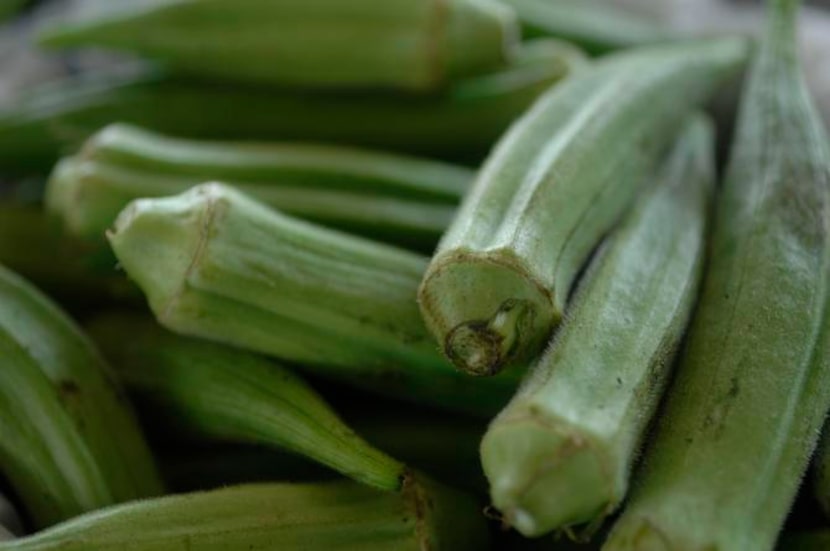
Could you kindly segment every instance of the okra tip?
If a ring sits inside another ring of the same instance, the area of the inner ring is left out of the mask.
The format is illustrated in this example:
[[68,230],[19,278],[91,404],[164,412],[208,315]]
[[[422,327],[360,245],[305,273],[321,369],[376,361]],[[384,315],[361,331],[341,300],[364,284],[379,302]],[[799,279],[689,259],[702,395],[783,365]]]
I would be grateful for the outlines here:
[[675,546],[668,540],[666,535],[653,523],[646,518],[641,518],[628,524],[621,530],[615,529],[601,551],[706,551],[712,548],[703,549],[698,547]]
[[478,257],[453,254],[453,258],[434,261],[419,290],[419,304],[426,324],[441,345],[446,356],[456,367],[472,375],[483,376],[495,375],[507,366],[519,364],[530,359],[540,349],[558,321],[552,314],[551,297],[541,285],[528,285],[528,277],[524,270],[511,264]]
[[616,503],[617,490],[611,468],[600,445],[585,434],[576,433],[565,422],[541,416],[530,407],[523,411],[512,412],[511,418],[497,418],[483,439],[481,446],[482,465],[490,485],[490,496],[493,504],[503,515],[505,522],[527,537],[538,537],[555,530],[565,530],[571,527],[594,522],[604,517]]

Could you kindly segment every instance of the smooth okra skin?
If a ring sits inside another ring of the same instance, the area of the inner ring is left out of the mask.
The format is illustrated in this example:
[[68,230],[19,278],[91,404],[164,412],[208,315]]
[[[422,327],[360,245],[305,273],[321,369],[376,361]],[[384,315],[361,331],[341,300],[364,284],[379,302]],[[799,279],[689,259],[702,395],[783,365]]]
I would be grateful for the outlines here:
[[806,468],[830,403],[830,321],[828,297],[830,275],[830,149],[824,128],[805,87],[796,56],[795,23],[798,1],[773,0],[770,4],[767,32],[743,93],[738,128],[718,208],[703,291],[675,380],[665,398],[665,409],[644,458],[644,465],[631,499],[604,549],[610,551],[653,549],[693,551],[771,551]]
[[61,161],[53,171],[47,187],[46,205],[63,220],[69,232],[82,238],[104,240],[104,235],[122,209],[133,199],[177,194],[206,181],[222,180],[287,213],[333,227],[431,252],[454,215],[456,207],[474,176],[474,170],[436,161],[352,148],[300,143],[215,143],[172,138],[124,125],[111,125],[90,138],[78,154]]
[[108,237],[121,266],[143,290],[158,321],[177,332],[235,345],[294,362],[324,375],[354,385],[419,402],[490,415],[502,406],[515,388],[519,373],[514,371],[491,381],[473,382],[441,358],[423,324],[414,298],[428,260],[417,254],[325,228],[281,214],[228,187],[209,183],[177,196],[133,201],[120,215]]
[[505,65],[517,45],[519,30],[514,11],[493,0],[353,0],[345,3],[339,0],[274,1],[270,0],[134,0],[92,10],[77,10],[75,16],[41,32],[41,43],[51,47],[99,46],[139,54],[155,59],[182,73],[238,82],[316,88],[352,89],[395,88],[417,91],[433,91],[460,77],[473,75]]
[[486,162],[434,256],[419,291],[419,302],[425,321],[447,356],[461,369],[476,375],[494,374],[507,365],[530,361],[540,350],[561,318],[574,278],[603,236],[616,224],[694,106],[706,101],[717,89],[720,82],[741,67],[747,52],[747,43],[740,39],[716,39],[632,50],[608,58],[545,94],[504,136]]
[[383,492],[348,481],[295,484],[276,483],[241,485],[205,492],[169,496],[130,503],[90,513],[28,537],[0,544],[1,551],[110,551],[114,549],[129,551],[213,551],[282,549],[379,551],[392,549],[404,551],[481,551],[489,548],[487,527],[476,503],[467,496],[418,476],[407,478],[402,492]]
[[36,527],[44,527],[100,507],[162,493],[163,489],[154,462],[122,389],[98,352],[68,317],[29,283],[0,265],[0,399],[0,469]]
[[104,352],[131,393],[136,394],[153,409],[165,410],[168,423],[178,427],[185,433],[191,432],[226,441],[264,444],[304,455],[367,485],[386,490],[399,490],[405,468],[403,464],[370,445],[344,423],[324,399],[299,377],[286,368],[257,355],[224,346],[179,336],[164,330],[149,317],[109,314],[95,319],[85,327]]
[[654,183],[592,261],[569,314],[549,349],[532,367],[516,396],[491,424],[481,444],[482,463],[490,483],[491,499],[507,521],[528,538],[586,523],[597,524],[618,506],[626,494],[631,467],[668,375],[672,359],[691,314],[703,263],[709,199],[714,186],[714,137],[710,122],[701,116],[690,120]]
[[585,64],[585,57],[575,46],[553,40],[535,40],[522,45],[513,63],[500,71],[460,80],[438,95],[426,97],[412,97],[379,93],[353,94],[282,90],[198,82],[139,71],[124,75],[84,74],[41,88],[0,114],[0,170],[17,173],[49,171],[59,156],[78,147],[90,135],[115,121],[139,125],[148,129],[185,137],[224,140],[299,140],[336,143],[423,154],[449,159],[480,159],[502,133],[541,93]]

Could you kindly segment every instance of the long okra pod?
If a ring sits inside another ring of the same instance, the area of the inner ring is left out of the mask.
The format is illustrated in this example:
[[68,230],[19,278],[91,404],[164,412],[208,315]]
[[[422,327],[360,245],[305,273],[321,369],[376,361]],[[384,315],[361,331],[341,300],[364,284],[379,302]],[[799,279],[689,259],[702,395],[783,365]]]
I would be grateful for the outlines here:
[[164,410],[167,421],[181,430],[232,442],[245,442],[274,446],[307,456],[361,482],[380,489],[399,490],[405,468],[403,464],[371,446],[343,422],[322,397],[290,370],[254,354],[169,333],[151,319],[122,315],[107,315],[94,320],[86,327],[123,380],[128,389],[152,410]]
[[585,57],[576,47],[552,40],[538,40],[523,45],[513,62],[503,70],[459,81],[441,93],[430,97],[412,97],[381,93],[345,94],[284,90],[196,82],[140,72],[117,77],[110,75],[79,75],[34,92],[18,104],[0,112],[0,168],[7,172],[46,171],[68,147],[71,151],[98,129],[117,121],[185,137],[228,140],[302,140],[348,144],[433,155],[444,158],[481,158],[505,129],[544,91],[584,64]]
[[824,128],[805,87],[796,55],[795,28],[797,0],[771,0],[766,34],[744,91],[736,138],[719,204],[703,292],[675,380],[668,394],[658,428],[644,458],[644,467],[630,501],[604,549],[614,551],[641,549],[766,551],[772,549],[805,470],[830,402],[830,149]]
[[133,201],[120,215],[108,237],[118,260],[131,278],[143,289],[158,320],[173,331],[228,343],[285,359],[354,385],[425,403],[490,414],[502,406],[516,386],[516,372],[492,380],[473,382],[441,358],[423,324],[416,302],[416,290],[428,260],[420,255],[322,227],[281,214],[226,186],[208,183],[177,196]]
[[0,265],[0,402],[0,468],[36,525],[42,527],[106,505],[159,494],[162,490],[153,460],[121,388],[98,353],[67,316],[29,284]]
[[389,87],[423,91],[438,89],[454,79],[504,66],[518,40],[518,26],[514,11],[492,0],[306,0],[302,2],[275,2],[271,0],[133,0],[128,3],[108,3],[108,9],[79,10],[74,16],[45,30],[40,43],[56,47],[97,46],[146,55],[184,73],[242,82],[325,88],[368,88]]
[[490,425],[480,449],[493,503],[522,534],[531,537],[585,523],[597,523],[619,506],[627,490],[631,467],[668,375],[673,355],[691,314],[702,266],[709,199],[714,186],[713,131],[704,118],[692,118],[653,187],[598,253],[577,293],[577,298],[553,344],[530,371],[517,395]]
[[279,549],[379,551],[393,549],[403,551],[482,551],[488,548],[487,527],[476,503],[465,495],[421,478],[408,477],[401,493],[382,492],[348,481],[300,484],[255,484],[231,487],[212,491],[150,499],[113,507],[82,516],[32,536],[0,544],[0,551],[110,551],[114,549],[149,551],[172,551],[176,550],[211,551],[264,549]]
[[503,138],[486,163],[444,238],[425,276],[418,297],[426,323],[447,355],[458,367],[475,375],[493,374],[511,363],[527,361],[539,352],[560,319],[574,279],[592,250],[618,220],[694,105],[705,102],[716,90],[719,83],[742,65],[748,45],[740,39],[717,39],[626,51],[582,72],[540,98]]
[[286,213],[363,235],[431,251],[448,225],[474,174],[471,169],[435,161],[350,148],[310,144],[276,143],[272,144],[218,143],[174,139],[123,125],[113,125],[92,136],[78,154],[59,162],[47,186],[47,206],[62,218],[70,232],[81,237],[104,239],[104,234],[124,207],[133,199],[177,194],[205,181],[221,180]]

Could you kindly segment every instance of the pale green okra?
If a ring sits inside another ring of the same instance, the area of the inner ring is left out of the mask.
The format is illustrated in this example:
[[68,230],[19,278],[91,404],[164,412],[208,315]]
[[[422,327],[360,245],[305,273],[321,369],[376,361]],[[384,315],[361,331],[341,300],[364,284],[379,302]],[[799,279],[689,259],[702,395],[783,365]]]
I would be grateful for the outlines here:
[[491,424],[481,444],[482,463],[490,483],[491,502],[503,513],[506,522],[530,538],[584,524],[596,525],[617,508],[627,492],[631,468],[670,371],[672,359],[693,309],[704,259],[707,219],[714,182],[714,136],[710,121],[700,116],[691,119],[649,190],[597,254],[588,269],[567,318],[546,353],[532,367],[516,396]]
[[54,170],[47,186],[46,205],[62,219],[70,233],[83,238],[105,240],[104,235],[122,209],[133,199],[177,194],[206,181],[221,180],[284,212],[329,226],[391,242],[431,251],[446,228],[475,173],[469,168],[436,161],[353,148],[303,143],[278,143],[208,142],[180,139],[159,135],[130,126],[117,124],[107,127],[90,138],[77,155],[63,159]]
[[8,542],[0,542],[0,551],[110,551],[114,549],[150,551],[218,551],[260,549],[279,549],[379,551],[393,549],[403,551],[481,551],[489,548],[487,528],[475,500],[417,475],[406,479],[401,493],[383,492],[348,481],[298,484],[273,483],[236,486],[211,491],[150,499],[108,508],[82,516],[31,536]]
[[244,0],[131,0],[77,11],[74,16],[49,27],[41,35],[41,43],[51,47],[97,46],[145,55],[183,73],[249,83],[270,84],[315,88],[396,88],[418,91],[437,90],[455,79],[492,70],[506,64],[517,45],[519,30],[514,11],[492,0],[305,0],[301,1]]
[[0,469],[36,527],[44,527],[94,509],[125,501],[161,494],[163,490],[153,459],[121,387],[99,353],[68,317],[28,282],[0,266],[0,451]]
[[795,23],[799,2],[792,0],[770,1],[767,30],[744,90],[737,131],[714,226],[708,269],[698,307],[673,385],[667,394],[656,432],[645,453],[644,464],[631,498],[604,548],[609,551],[650,549],[680,551],[767,551],[773,548],[806,469],[830,403],[830,148],[824,126],[806,90],[796,52]]
[[143,290],[158,321],[174,331],[239,346],[300,364],[310,370],[357,386],[424,403],[490,415],[503,406],[517,385],[517,371],[491,380],[475,382],[455,369],[439,355],[420,317],[415,292],[429,260],[423,256],[295,219],[264,206],[238,191],[219,184],[207,184],[177,196],[133,201],[120,215],[108,237],[121,266]]
[[608,57],[542,96],[502,139],[489,158],[441,242],[421,285],[419,300],[424,319],[443,351],[459,368],[476,375],[494,374],[507,365],[530,361],[544,346],[561,317],[575,277],[600,240],[618,221],[694,107],[710,99],[722,81],[740,68],[747,54],[747,42],[738,38],[697,41],[631,50]]
[[365,484],[384,490],[398,490],[403,480],[406,466],[368,443],[346,425],[324,399],[299,377],[285,367],[248,352],[173,334],[158,326],[152,318],[111,314],[96,318],[85,328],[103,351],[130,392],[138,397],[148,408],[165,412],[158,419],[179,429],[181,434],[191,433],[224,441],[252,443],[275,447],[304,455]]

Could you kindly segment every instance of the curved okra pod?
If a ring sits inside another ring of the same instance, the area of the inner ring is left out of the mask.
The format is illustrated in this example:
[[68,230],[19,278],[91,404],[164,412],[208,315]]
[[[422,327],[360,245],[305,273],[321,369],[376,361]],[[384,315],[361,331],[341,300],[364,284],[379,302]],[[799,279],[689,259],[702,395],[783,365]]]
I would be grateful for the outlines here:
[[150,409],[164,411],[163,419],[181,431],[232,442],[244,442],[276,447],[304,455],[363,483],[384,490],[399,490],[404,474],[405,466],[369,444],[344,423],[320,395],[289,370],[254,354],[169,333],[150,319],[124,315],[108,315],[95,319],[86,327],[121,377],[129,391]]
[[652,187],[592,261],[567,318],[549,349],[532,368],[514,399],[492,422],[481,444],[481,456],[493,503],[503,514],[506,522],[530,538],[589,522],[596,525],[617,507],[626,494],[631,468],[668,376],[673,355],[688,322],[696,296],[705,250],[706,224],[714,181],[714,134],[709,122],[701,117],[691,119]]
[[432,251],[454,215],[457,205],[474,176],[474,170],[436,161],[352,148],[313,144],[204,142],[167,137],[125,125],[112,125],[90,138],[79,153],[60,162],[53,171],[47,187],[46,206],[61,217],[70,232],[83,238],[105,240],[104,235],[122,209],[133,199],[177,194],[206,181],[221,180],[286,213],[351,232]]
[[323,88],[370,88],[387,87],[421,91],[438,89],[455,79],[498,68],[506,63],[518,41],[518,26],[514,11],[492,0],[325,0],[292,2],[265,0],[133,0],[128,3],[108,3],[108,9],[78,10],[74,17],[44,30],[40,43],[54,47],[93,46],[111,48],[147,56],[183,73],[241,82]]
[[291,361],[347,383],[420,402],[490,415],[504,405],[518,382],[516,371],[489,381],[472,381],[441,358],[424,326],[415,300],[417,287],[428,261],[423,256],[298,220],[274,211],[233,189],[219,184],[206,184],[177,196],[133,201],[120,215],[108,237],[121,266],[144,292],[159,322],[177,332],[224,342]]
[[712,237],[709,264],[698,309],[654,438],[646,451],[643,468],[629,502],[604,549],[615,551],[642,549],[771,551],[807,466],[830,404],[830,147],[824,126],[805,88],[796,53],[795,28],[797,0],[771,0],[766,34],[743,94],[738,126]]
[[31,285],[0,266],[0,452],[0,468],[36,526],[43,527],[109,504],[160,494],[162,487],[151,455],[124,395],[102,358],[67,316]]
[[481,158],[504,130],[544,91],[585,64],[585,56],[574,46],[553,40],[538,40],[523,44],[514,61],[503,70],[458,81],[440,94],[422,98],[380,93],[356,94],[298,91],[204,83],[139,72],[126,75],[93,74],[79,75],[36,91],[15,106],[0,113],[0,168],[6,172],[48,171],[60,155],[79,146],[87,137],[115,120],[178,136],[223,140],[301,140],[365,146],[449,158]]
[[0,543],[0,551],[110,551],[114,549],[139,549],[143,551],[170,551],[184,549],[199,551],[278,549],[381,551],[391,549],[403,551],[481,551],[489,548],[487,526],[475,501],[465,495],[421,477],[409,476],[401,492],[383,492],[348,481],[296,484],[251,484],[204,492],[150,499],[108,508],[82,516],[26,538]]
[[531,360],[540,350],[559,321],[574,279],[592,250],[619,219],[693,107],[708,100],[721,81],[740,67],[747,53],[747,42],[737,39],[714,39],[628,51],[608,58],[545,94],[504,136],[484,166],[433,258],[419,291],[419,300],[424,319],[445,353],[460,369],[476,375],[490,375],[510,364]]

